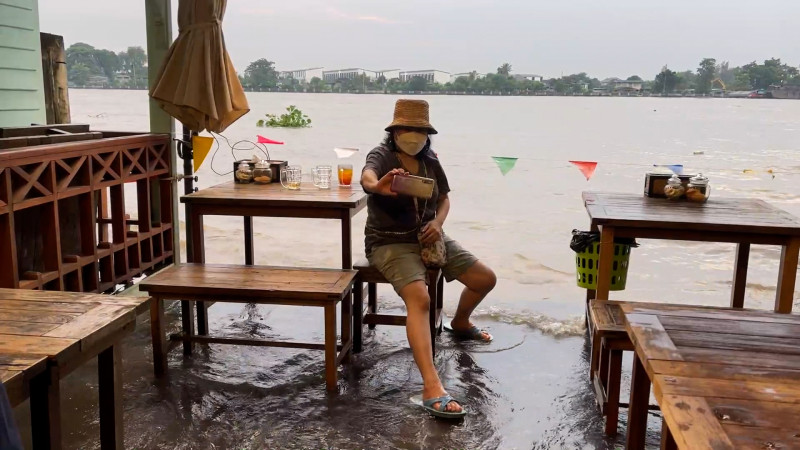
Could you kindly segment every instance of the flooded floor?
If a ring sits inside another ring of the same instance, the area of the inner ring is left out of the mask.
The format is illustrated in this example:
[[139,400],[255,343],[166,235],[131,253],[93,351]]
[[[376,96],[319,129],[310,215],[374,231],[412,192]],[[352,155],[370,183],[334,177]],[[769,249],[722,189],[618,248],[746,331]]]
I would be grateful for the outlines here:
[[[496,339],[490,345],[455,341],[445,333],[437,341],[436,365],[449,392],[464,402],[471,412],[465,421],[454,424],[437,420],[409,402],[409,397],[420,392],[422,383],[401,327],[380,326],[366,333],[364,351],[340,370],[339,394],[328,395],[324,388],[322,352],[219,345],[199,346],[193,356],[186,359],[178,349],[169,354],[170,376],[159,381],[153,377],[148,315],[140,315],[135,333],[124,341],[124,396],[125,446],[130,449],[424,449],[614,449],[624,447],[625,410],[621,411],[620,434],[615,440],[603,437],[603,420],[596,407],[588,379],[588,342],[585,336],[563,335],[558,331],[544,332],[527,322],[498,316],[487,310],[475,318],[478,324],[489,329]],[[298,340],[323,339],[321,309],[217,304],[210,311],[212,334],[267,339],[286,335]],[[65,447],[77,449],[99,449],[96,366],[89,362],[62,382]],[[387,313],[404,313],[398,300],[387,294],[378,302]],[[661,418],[652,414],[650,444],[657,449]],[[24,434],[29,433],[27,403],[16,410]],[[168,312],[173,331],[180,325],[177,303]],[[456,285],[448,285],[451,301],[457,293]],[[455,307],[452,301],[446,305],[446,312]]]

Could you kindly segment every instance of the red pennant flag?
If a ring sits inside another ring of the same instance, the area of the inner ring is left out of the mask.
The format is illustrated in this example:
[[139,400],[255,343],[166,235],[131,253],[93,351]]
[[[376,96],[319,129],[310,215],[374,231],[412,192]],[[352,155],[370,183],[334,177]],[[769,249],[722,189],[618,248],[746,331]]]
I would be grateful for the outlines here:
[[577,167],[582,173],[586,178],[587,182],[594,175],[598,162],[582,161],[568,161]]
[[267,144],[283,145],[285,143],[269,139],[260,135],[257,135],[258,140],[257,141],[258,143]]

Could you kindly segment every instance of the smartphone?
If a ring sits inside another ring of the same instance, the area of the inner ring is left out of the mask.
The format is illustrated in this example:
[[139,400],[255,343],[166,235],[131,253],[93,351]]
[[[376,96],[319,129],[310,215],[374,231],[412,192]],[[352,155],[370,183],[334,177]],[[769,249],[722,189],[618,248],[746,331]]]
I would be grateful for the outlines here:
[[424,199],[428,199],[432,197],[433,193],[434,183],[433,179],[409,175],[395,175],[390,188],[392,192],[416,197]]

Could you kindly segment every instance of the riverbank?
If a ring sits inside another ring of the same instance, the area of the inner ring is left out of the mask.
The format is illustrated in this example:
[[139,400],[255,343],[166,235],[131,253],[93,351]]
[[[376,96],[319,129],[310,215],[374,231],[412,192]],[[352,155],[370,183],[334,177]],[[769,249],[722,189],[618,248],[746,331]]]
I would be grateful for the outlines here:
[[[725,98],[736,99],[747,98],[740,95],[733,96],[723,95],[699,95],[667,94],[668,95],[645,93],[625,93],[603,94],[591,93],[573,94],[550,92],[531,92],[527,93],[519,92],[450,92],[428,91],[337,91],[321,92],[306,90],[276,89],[263,90],[245,89],[247,93],[318,94],[378,95],[387,95],[396,96],[401,95],[424,96],[465,96],[488,97],[613,97],[634,98],[638,97],[657,98]],[[77,87],[71,86],[69,90],[108,90],[131,91],[148,91],[143,89],[112,87]],[[775,99],[769,96],[760,96],[747,99]]]

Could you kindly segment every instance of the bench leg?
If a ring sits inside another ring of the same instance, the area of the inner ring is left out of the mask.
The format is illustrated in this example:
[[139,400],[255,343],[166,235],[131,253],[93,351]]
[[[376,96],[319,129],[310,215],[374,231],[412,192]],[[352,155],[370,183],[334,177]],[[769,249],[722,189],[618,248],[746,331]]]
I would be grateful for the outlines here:
[[341,341],[345,355],[342,359],[342,362],[349,362],[352,354],[353,332],[353,312],[352,291],[349,291],[341,303]]
[[163,299],[159,297],[153,297],[150,304],[151,320],[151,329],[153,353],[154,372],[156,377],[164,375],[167,369],[167,349],[165,339],[165,329],[164,306]]
[[353,347],[353,353],[360,353],[362,350],[363,324],[363,283],[357,279],[353,291],[353,320],[354,324]]
[[590,371],[590,380],[594,380],[595,372],[598,370],[600,363],[602,342],[602,338],[596,331],[591,334]]
[[[182,329],[184,336],[191,337],[195,335],[195,318],[194,309],[191,302],[183,300],[181,302],[181,307]],[[183,344],[184,355],[191,355],[194,347],[194,343],[190,341],[184,341]],[[199,316],[203,314],[198,311]],[[207,334],[207,326],[205,330]]]
[[[368,308],[367,310],[368,314],[377,314],[377,283],[368,283]],[[375,329],[375,324],[369,324],[368,327],[371,331]]]
[[667,425],[665,420],[662,419],[662,428],[661,443],[660,448],[663,450],[677,450],[678,448],[673,436]]
[[441,318],[443,308],[444,288],[444,275],[440,275],[438,279],[437,288],[437,299],[436,303],[437,315],[437,335],[441,334],[443,328],[443,324]]
[[437,316],[438,294],[438,280],[437,282],[438,275],[432,279],[428,279],[428,292],[430,301],[429,304],[429,325],[431,338],[432,354],[436,355],[436,344],[435,346],[438,325],[437,321],[438,315]]
[[30,396],[32,444],[34,450],[45,449],[62,449],[61,434],[60,380],[58,367],[52,367],[31,381]]
[[337,391],[337,369],[336,365],[337,349],[336,316],[336,309],[334,305],[325,306],[325,369],[326,387],[329,392],[333,392]]
[[100,418],[100,438],[102,450],[120,450],[124,448],[123,441],[123,419],[122,396],[122,366],[121,349],[117,346],[111,346],[98,355],[99,406]]
[[619,410],[619,404],[621,377],[623,350],[612,349],[608,351],[608,370],[607,375],[601,371],[601,376],[606,378],[606,390],[607,394],[606,409],[606,417],[605,432],[607,436],[614,436],[617,434]]

